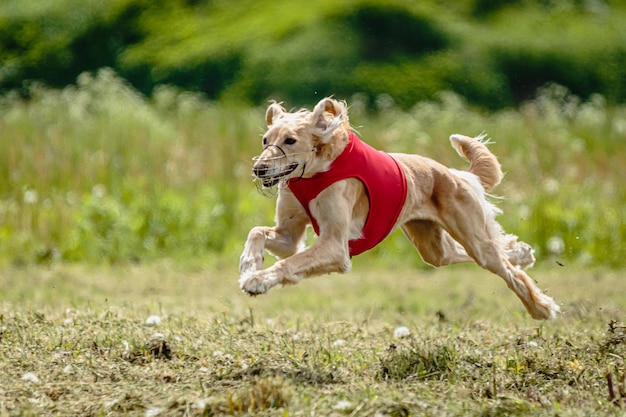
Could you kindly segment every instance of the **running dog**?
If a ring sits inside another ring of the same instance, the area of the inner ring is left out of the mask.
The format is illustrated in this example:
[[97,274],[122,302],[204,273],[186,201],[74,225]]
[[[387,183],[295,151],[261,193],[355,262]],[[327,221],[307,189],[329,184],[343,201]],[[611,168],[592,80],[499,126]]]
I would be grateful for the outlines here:
[[[560,309],[553,299],[543,293],[523,270],[534,264],[534,251],[528,244],[518,241],[516,236],[505,233],[495,218],[501,211],[487,200],[487,193],[500,183],[503,175],[498,160],[487,148],[488,142],[483,135],[473,138],[457,134],[450,136],[452,147],[471,164],[467,171],[454,170],[424,156],[377,151],[359,139],[350,128],[346,103],[325,97],[310,111],[287,112],[279,103],[271,103],[266,112],[267,130],[262,138],[263,151],[254,161],[252,170],[256,181],[263,190],[278,189],[275,227],[257,226],[250,231],[240,258],[240,288],[249,295],[263,294],[273,287],[298,283],[301,279],[327,273],[350,271],[352,257],[372,248],[399,226],[414,245],[425,262],[437,267],[456,263],[472,261],[502,278],[520,299],[531,316],[536,319],[554,319]],[[305,229],[311,224],[319,238],[309,247],[305,247]],[[280,259],[273,266],[263,269],[265,250]]]

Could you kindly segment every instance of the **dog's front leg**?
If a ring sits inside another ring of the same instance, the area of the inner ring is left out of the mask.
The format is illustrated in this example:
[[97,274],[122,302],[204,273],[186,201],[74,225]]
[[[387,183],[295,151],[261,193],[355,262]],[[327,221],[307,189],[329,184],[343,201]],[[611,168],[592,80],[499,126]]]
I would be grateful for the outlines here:
[[257,273],[263,269],[264,253],[267,251],[279,258],[287,258],[303,248],[306,227],[310,220],[300,204],[290,191],[286,189],[280,192],[277,202],[276,217],[276,227],[257,226],[251,229],[240,258],[240,286]]
[[265,243],[266,237],[272,228],[264,226],[256,226],[249,233],[242,253],[240,257],[239,269],[241,275],[251,274],[258,270],[262,269],[263,265],[264,257]]
[[352,265],[348,255],[347,244],[336,246],[321,237],[313,246],[288,258],[277,261],[272,267],[242,275],[240,279],[241,289],[249,295],[263,294],[273,287],[279,285],[292,285],[298,283],[301,279],[317,275],[334,272],[347,272]]
[[[319,238],[311,247],[280,260],[271,267],[263,270],[251,270],[242,274],[239,282],[242,290],[251,295],[261,294],[278,285],[297,284],[301,279],[317,275],[334,272],[344,272],[350,269],[351,265],[348,248],[348,241],[350,237],[350,228],[351,216],[356,199],[364,193],[360,182],[344,180],[334,184],[321,193],[318,198],[311,202],[311,211],[318,221],[320,232]],[[270,250],[270,240],[267,244]]]
[[266,250],[279,258],[285,258],[294,254],[297,250],[302,248],[304,244],[303,239],[307,220],[294,221],[292,217],[287,221],[275,227],[257,226],[250,231],[242,253],[240,257],[240,262],[239,267],[241,276],[248,275],[262,269],[264,260],[264,254]]

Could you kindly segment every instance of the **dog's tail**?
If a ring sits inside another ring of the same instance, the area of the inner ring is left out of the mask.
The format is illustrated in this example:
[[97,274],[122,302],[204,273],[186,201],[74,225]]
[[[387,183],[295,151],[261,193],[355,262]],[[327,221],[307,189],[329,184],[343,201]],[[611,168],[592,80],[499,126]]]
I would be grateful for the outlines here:
[[455,134],[450,136],[450,140],[452,145],[460,156],[464,157],[470,164],[469,171],[478,177],[483,188],[488,192],[501,182],[503,175],[500,164],[494,154],[490,152],[486,145],[491,144],[484,133],[475,138],[471,138],[460,134]]

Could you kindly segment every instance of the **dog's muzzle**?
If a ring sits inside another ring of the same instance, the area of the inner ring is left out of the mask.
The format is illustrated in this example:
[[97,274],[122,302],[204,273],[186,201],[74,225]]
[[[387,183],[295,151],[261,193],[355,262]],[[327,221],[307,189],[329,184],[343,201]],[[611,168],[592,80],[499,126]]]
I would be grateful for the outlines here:
[[281,157],[257,160],[253,167],[253,173],[256,178],[261,181],[263,187],[269,188],[276,185],[284,178],[288,176],[296,170],[301,163],[295,162],[287,163],[276,161],[276,159],[286,159],[283,155]]
[[[258,156],[253,158],[254,164],[252,169],[254,177],[254,181],[260,193],[267,196],[275,196],[291,177],[292,173],[301,167],[301,177],[304,173],[306,168],[306,161],[289,161],[288,155],[277,145],[267,145],[277,147],[282,153],[282,155],[271,157],[264,157]],[[289,155],[291,157],[298,155],[308,154],[310,152],[301,152]],[[311,152],[316,150],[312,147]]]

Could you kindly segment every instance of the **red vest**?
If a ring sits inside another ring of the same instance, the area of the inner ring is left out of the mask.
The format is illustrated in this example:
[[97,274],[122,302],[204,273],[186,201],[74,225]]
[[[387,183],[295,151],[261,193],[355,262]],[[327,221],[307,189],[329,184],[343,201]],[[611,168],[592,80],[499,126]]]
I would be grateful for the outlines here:
[[332,163],[328,171],[319,173],[310,178],[291,179],[288,183],[288,187],[303,206],[311,220],[315,232],[319,236],[319,227],[316,220],[311,214],[309,206],[310,201],[317,197],[319,193],[336,181],[351,178],[357,178],[364,184],[369,198],[369,212],[360,238],[348,241],[350,256],[358,255],[372,248],[386,238],[393,228],[405,202],[407,191],[406,178],[404,172],[395,159],[385,152],[379,151],[360,140],[354,133],[350,132],[348,144],[344,150]]

